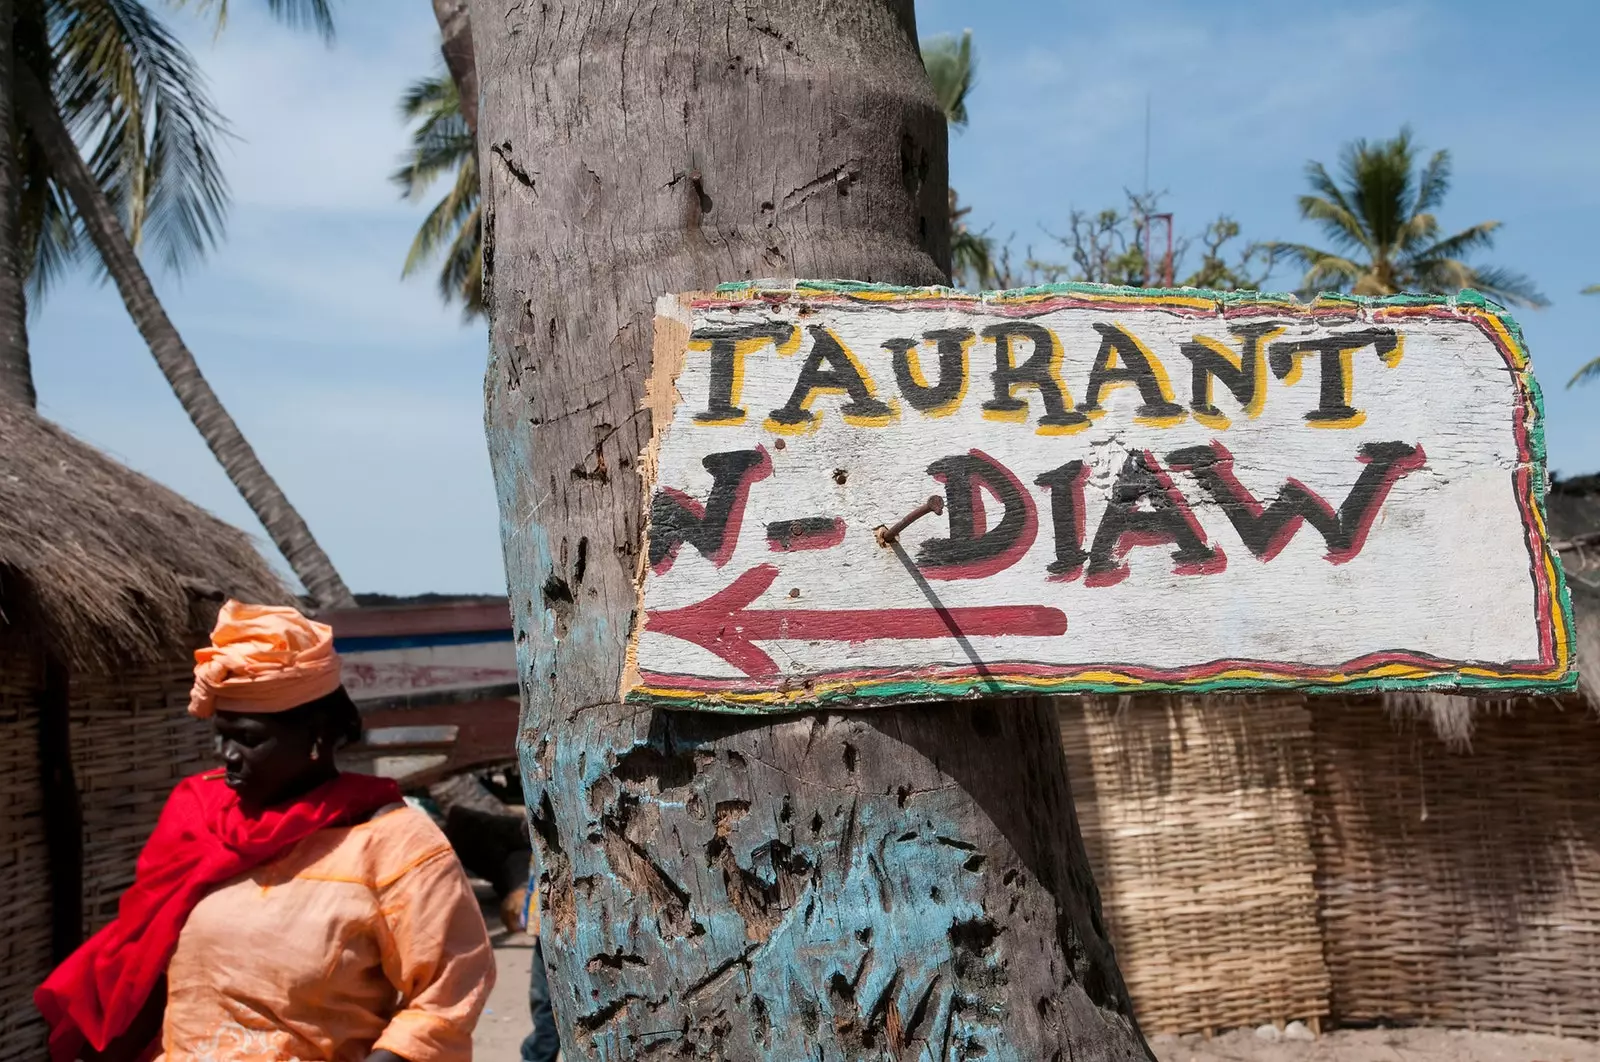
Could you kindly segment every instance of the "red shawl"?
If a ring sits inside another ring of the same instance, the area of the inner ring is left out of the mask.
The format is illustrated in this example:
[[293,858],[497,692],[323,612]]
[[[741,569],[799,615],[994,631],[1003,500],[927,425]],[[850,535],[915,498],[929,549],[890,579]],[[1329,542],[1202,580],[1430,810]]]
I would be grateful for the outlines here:
[[241,809],[237,795],[225,786],[219,771],[185,778],[173,791],[138,861],[135,882],[121,898],[117,918],[64,961],[35,993],[34,1002],[51,1027],[50,1046],[54,1062],[73,1062],[85,1041],[100,1051],[129,1028],[165,972],[189,913],[212,888],[273,860],[319,829],[366,820],[373,812],[402,798],[394,781],[360,774],[342,774],[288,804],[252,814]]

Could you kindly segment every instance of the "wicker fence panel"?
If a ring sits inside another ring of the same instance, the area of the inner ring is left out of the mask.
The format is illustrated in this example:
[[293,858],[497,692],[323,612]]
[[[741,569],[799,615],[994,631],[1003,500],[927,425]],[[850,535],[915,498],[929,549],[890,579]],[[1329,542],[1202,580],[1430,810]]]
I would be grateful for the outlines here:
[[1139,1019],[1147,1032],[1187,1032],[1320,1017],[1328,1013],[1329,985],[1317,919],[1309,825],[1310,739],[1308,714],[1297,696],[1248,698],[1104,698],[1062,707],[1062,731],[1080,824],[1097,880],[1106,919]]
[[0,649],[0,1060],[34,1062],[45,1055],[45,1027],[32,1005],[32,992],[49,972],[51,952],[49,872],[37,760],[36,698],[43,680],[31,655],[9,655]]
[[193,674],[186,665],[174,668],[121,673],[115,677],[87,679],[73,682],[71,707],[74,768],[83,811],[85,936],[94,932],[114,918],[120,896],[132,882],[136,860],[175,784],[183,777],[215,765],[210,727],[185,713]]
[[1600,1037],[1600,724],[1580,708],[1524,707],[1508,715],[1479,714],[1470,752],[1448,752],[1426,723],[1394,723],[1373,700],[1312,703],[1316,773],[1314,831],[1334,1016],[1341,1021],[1389,1020],[1488,1029]]

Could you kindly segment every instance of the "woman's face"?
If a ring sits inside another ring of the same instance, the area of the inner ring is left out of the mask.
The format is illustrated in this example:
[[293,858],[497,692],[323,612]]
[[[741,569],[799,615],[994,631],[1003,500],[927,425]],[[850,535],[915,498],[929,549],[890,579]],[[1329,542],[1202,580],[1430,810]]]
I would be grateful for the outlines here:
[[331,758],[324,748],[315,760],[311,755],[319,736],[301,719],[292,717],[219,711],[214,718],[218,750],[224,766],[226,784],[238,794],[242,803],[256,807],[269,807],[309,789],[331,770]]

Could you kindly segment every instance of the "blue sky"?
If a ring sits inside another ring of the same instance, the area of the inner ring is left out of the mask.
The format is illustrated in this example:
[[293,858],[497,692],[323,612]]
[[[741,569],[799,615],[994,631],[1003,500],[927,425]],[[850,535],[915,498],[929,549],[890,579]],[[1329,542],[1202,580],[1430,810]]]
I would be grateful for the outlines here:
[[[1493,260],[1531,274],[1555,305],[1518,314],[1546,390],[1551,467],[1566,475],[1600,469],[1600,386],[1568,392],[1562,386],[1575,367],[1600,352],[1600,299],[1576,294],[1600,278],[1600,77],[1588,46],[1600,33],[1600,4],[1548,0],[1535,17],[1481,2],[1325,5],[1292,18],[1283,3],[1148,1],[1138,4],[919,1],[922,34],[974,29],[981,66],[968,129],[951,139],[951,175],[979,228],[1041,247],[1073,208],[1109,207],[1142,181],[1146,97],[1151,105],[1150,186],[1166,190],[1181,233],[1227,211],[1252,239],[1312,239],[1294,210],[1306,159],[1332,161],[1349,138],[1387,136],[1408,121],[1425,147],[1452,150],[1456,184],[1440,215],[1450,229],[1493,218],[1505,223]],[[405,138],[394,104],[404,84],[433,65],[438,49],[430,6],[418,0],[344,0],[335,48],[271,24],[241,0],[219,40],[206,25],[176,16],[238,138],[224,152],[235,199],[226,244],[186,277],[156,274],[157,289],[218,392],[354,589],[391,593],[502,591],[497,519],[480,424],[485,332],[440,303],[429,277],[401,282],[398,269],[423,209],[400,201],[387,179]],[[78,278],[56,289],[30,322],[42,410],[49,416],[252,533],[262,533],[171,396],[111,287]]]

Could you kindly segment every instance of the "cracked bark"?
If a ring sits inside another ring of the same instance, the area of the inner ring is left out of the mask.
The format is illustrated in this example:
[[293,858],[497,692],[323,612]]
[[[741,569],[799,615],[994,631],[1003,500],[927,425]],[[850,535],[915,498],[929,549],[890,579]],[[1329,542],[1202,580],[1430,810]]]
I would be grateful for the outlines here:
[[476,138],[478,119],[479,98],[469,5],[468,0],[433,0],[433,7],[441,35],[441,50],[447,69],[458,89],[461,109],[469,134]]
[[492,327],[485,403],[522,678],[524,783],[542,876],[544,952],[566,1057],[577,1059],[893,1059],[1149,1059],[1106,937],[1073,812],[1052,706],[1029,700],[970,702],[855,713],[801,713],[774,721],[649,711],[615,702],[643,548],[637,458],[653,427],[640,411],[655,296],[770,275],[928,283],[942,280],[949,256],[944,125],[919,64],[911,0],[585,3],[566,0],[512,6],[473,0],[483,135],[499,161],[485,169],[485,270]]

